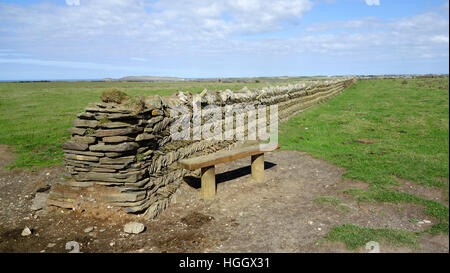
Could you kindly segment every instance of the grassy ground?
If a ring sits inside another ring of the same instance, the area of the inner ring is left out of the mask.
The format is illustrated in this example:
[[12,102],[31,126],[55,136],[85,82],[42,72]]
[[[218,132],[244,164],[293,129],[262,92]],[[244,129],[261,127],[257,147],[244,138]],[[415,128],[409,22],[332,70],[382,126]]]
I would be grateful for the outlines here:
[[344,225],[333,227],[327,235],[327,239],[331,241],[340,241],[344,242],[349,249],[355,249],[359,248],[363,246],[368,242],[372,241],[379,242],[384,240],[390,243],[398,245],[403,245],[412,247],[416,247],[419,235],[415,233],[407,231],[400,230],[384,229],[376,229],[361,227],[349,224],[344,224]]
[[[423,80],[409,80],[408,84],[401,84],[401,80],[377,80],[361,81],[331,101],[299,115],[281,126],[280,142],[286,150],[302,150],[349,169],[345,175],[347,178],[360,179],[380,187],[397,184],[396,176],[417,182],[423,185],[444,186],[443,178],[449,178],[449,160],[448,156],[449,142],[449,110],[448,79],[428,80],[433,83],[432,87],[417,87]],[[437,88],[441,86],[446,86],[445,91]]]
[[[425,186],[436,186],[448,190],[449,164],[449,105],[448,78],[433,79],[393,80],[371,80],[361,81],[325,104],[317,106],[293,118],[280,126],[280,142],[283,149],[304,151],[347,169],[346,178],[364,180],[372,186],[367,191],[350,189],[345,193],[362,202],[374,202],[413,203],[423,205],[425,214],[432,216],[439,222],[425,232],[433,233],[448,232],[448,207],[439,202],[390,189],[399,183],[398,178],[406,179]],[[60,164],[62,157],[61,145],[69,136],[65,129],[72,127],[71,122],[90,102],[100,101],[100,93],[109,88],[118,88],[130,95],[169,95],[179,90],[197,93],[205,88],[213,90],[226,89],[236,90],[246,86],[250,88],[266,86],[265,82],[251,83],[186,82],[162,83],[116,82],[46,82],[40,83],[0,83],[0,143],[12,146],[15,150],[15,162],[9,167],[36,167]],[[380,230],[347,225],[332,228],[327,239],[344,241],[350,248],[360,247],[361,243],[380,238],[399,244],[414,245],[419,234],[402,231]],[[339,206],[340,200],[333,197],[321,197],[314,202],[330,202]]]
[[[15,163],[8,167],[43,167],[62,163],[62,154],[61,145],[69,136],[66,130],[72,126],[70,122],[76,118],[76,114],[82,112],[88,103],[100,101],[100,93],[109,88],[118,88],[131,96],[140,95],[170,95],[179,90],[188,91],[195,93],[199,93],[205,88],[212,90],[223,90],[227,89],[238,90],[245,86],[249,88],[260,87],[270,85],[262,81],[251,83],[219,83],[215,81],[207,82],[200,82],[104,82],[50,82],[28,83],[0,83],[0,143],[12,146],[15,150]],[[285,84],[293,79],[282,82]],[[270,84],[277,84],[277,82],[270,82]]]
[[[279,140],[284,150],[301,150],[347,169],[343,177],[362,180],[370,184],[369,191],[349,189],[346,193],[363,202],[415,203],[425,206],[424,213],[436,218],[438,222],[429,232],[448,232],[449,208],[440,202],[390,189],[391,186],[399,185],[399,179],[406,179],[424,186],[442,187],[447,193],[448,201],[449,153],[449,103],[448,78],[437,79],[381,80],[371,80],[361,81],[325,104],[316,106],[281,125]],[[404,242],[412,243],[415,235],[408,233],[385,230],[376,230],[352,226],[341,226],[333,229],[329,235],[330,239],[343,241],[351,248],[360,247],[362,238],[369,240],[373,237],[385,237],[400,244]],[[315,202],[330,202],[338,204],[338,200],[327,198],[319,198]]]

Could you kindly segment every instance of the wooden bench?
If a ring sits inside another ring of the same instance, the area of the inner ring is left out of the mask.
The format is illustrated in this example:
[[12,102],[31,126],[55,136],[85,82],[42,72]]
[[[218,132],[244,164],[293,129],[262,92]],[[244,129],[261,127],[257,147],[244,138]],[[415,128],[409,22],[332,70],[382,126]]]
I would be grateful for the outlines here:
[[206,199],[212,199],[216,194],[215,169],[215,165],[228,162],[246,157],[251,156],[251,174],[254,179],[259,182],[264,182],[264,153],[276,150],[281,146],[279,145],[266,145],[263,146],[255,145],[242,147],[227,151],[220,151],[212,154],[186,159],[179,161],[179,166],[188,170],[192,170],[201,169],[201,190],[202,196]]

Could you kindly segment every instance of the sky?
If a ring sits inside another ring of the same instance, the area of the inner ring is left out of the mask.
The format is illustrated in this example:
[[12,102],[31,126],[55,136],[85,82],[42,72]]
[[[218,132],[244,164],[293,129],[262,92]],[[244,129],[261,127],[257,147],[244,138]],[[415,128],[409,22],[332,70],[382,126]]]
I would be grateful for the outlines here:
[[190,78],[335,75],[402,74],[449,73],[449,1],[438,0],[187,0],[0,0],[0,80],[41,80],[118,78],[131,75],[168,76]]

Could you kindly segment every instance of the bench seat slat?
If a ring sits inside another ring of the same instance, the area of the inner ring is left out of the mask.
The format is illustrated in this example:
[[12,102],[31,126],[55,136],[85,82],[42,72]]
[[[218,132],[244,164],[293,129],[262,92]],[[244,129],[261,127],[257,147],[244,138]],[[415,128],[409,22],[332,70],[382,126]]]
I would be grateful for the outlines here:
[[265,145],[264,149],[261,149],[259,145],[253,145],[234,149],[229,151],[222,151],[202,156],[180,160],[178,164],[181,167],[188,170],[195,170],[201,168],[212,166],[217,164],[224,163],[246,157],[272,151],[277,149],[281,146],[277,145],[269,146]]

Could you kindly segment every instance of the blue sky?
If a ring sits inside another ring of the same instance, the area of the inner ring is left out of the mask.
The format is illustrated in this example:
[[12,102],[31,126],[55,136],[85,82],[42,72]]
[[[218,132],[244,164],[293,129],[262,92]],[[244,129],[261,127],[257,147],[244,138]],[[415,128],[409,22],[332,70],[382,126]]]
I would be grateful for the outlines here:
[[220,77],[372,74],[449,73],[449,2],[440,0],[274,0],[150,0],[32,0],[26,1],[0,0],[0,80],[87,79],[116,78],[131,75],[142,75],[192,77]]

